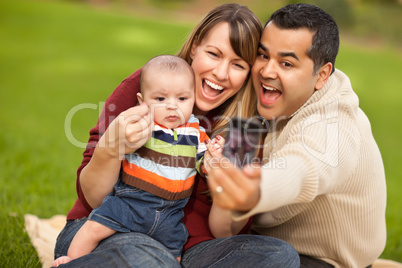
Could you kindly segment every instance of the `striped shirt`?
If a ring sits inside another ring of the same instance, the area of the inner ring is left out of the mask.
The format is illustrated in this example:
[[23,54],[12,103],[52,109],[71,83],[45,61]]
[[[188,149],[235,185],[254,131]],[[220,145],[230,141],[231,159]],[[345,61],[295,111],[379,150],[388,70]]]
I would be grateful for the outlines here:
[[154,123],[154,130],[151,137],[144,146],[133,153],[126,155],[123,161],[123,171],[122,180],[127,184],[148,192],[167,200],[176,200],[185,198],[190,196],[192,191],[197,170],[200,172],[201,161],[206,148],[204,141],[209,139],[204,130],[199,124],[198,120],[192,114],[187,123],[180,126],[175,129],[169,129],[163,126]]

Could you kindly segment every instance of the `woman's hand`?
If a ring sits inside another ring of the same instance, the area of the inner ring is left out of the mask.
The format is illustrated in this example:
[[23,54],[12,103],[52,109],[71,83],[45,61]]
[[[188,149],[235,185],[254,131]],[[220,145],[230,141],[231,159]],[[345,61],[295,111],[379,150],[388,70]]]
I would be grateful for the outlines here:
[[229,162],[227,158],[222,157],[218,160],[213,162],[219,162],[219,164],[214,163],[208,171],[208,184],[210,189],[214,204],[224,209],[234,211],[249,211],[258,203],[260,196],[261,166],[254,164],[247,165],[241,170]]
[[225,139],[221,136],[217,135],[219,136],[217,136],[211,140],[207,140],[205,141],[207,149],[204,154],[204,167],[207,172],[205,175],[209,174],[208,173],[208,170],[210,170],[212,165],[214,165],[214,161],[222,157],[222,153],[225,142]]
[[[222,155],[223,148],[225,145],[225,140],[220,136],[218,136],[211,140],[207,145],[208,150],[203,157],[205,157],[204,162],[205,168],[208,172],[208,183],[211,190],[213,201],[209,216],[209,225],[211,233],[217,238],[220,237],[228,237],[238,234],[248,221],[248,218],[240,221],[233,221],[232,216],[232,211],[238,209],[238,206],[230,205],[231,204],[240,204],[234,199],[239,194],[246,196],[240,189],[241,185],[237,185],[229,178],[216,178],[218,170],[223,169],[223,171],[226,176],[231,176],[225,173],[225,168],[232,168],[236,170],[234,166],[230,166],[229,160]],[[255,181],[259,181],[252,177],[244,180],[242,183],[249,184],[251,179],[254,181],[255,185],[259,186]],[[226,191],[231,191],[231,189],[236,191],[232,193],[228,192],[226,195]],[[259,187],[255,190],[259,191]]]
[[88,204],[93,208],[99,207],[104,198],[111,192],[118,179],[121,166],[121,161],[124,157],[124,154],[132,153],[145,144],[151,135],[153,127],[153,123],[149,107],[145,104],[130,108],[123,112],[112,121],[100,139],[90,161],[81,172],[80,177],[80,183],[82,191]]
[[124,159],[124,155],[134,152],[145,144],[151,136],[153,128],[153,120],[148,106],[144,102],[143,104],[128,109],[120,114],[112,121],[104,134],[100,139],[97,145],[97,148],[101,147],[106,149],[111,157],[116,157],[120,160]]

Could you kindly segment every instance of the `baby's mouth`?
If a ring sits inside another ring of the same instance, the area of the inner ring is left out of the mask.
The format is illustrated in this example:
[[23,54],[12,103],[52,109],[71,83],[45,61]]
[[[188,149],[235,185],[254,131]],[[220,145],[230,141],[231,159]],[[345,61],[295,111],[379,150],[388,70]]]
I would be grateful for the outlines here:
[[215,97],[222,93],[224,89],[224,87],[216,84],[208,80],[204,79],[203,82],[203,90],[205,95],[209,97]]

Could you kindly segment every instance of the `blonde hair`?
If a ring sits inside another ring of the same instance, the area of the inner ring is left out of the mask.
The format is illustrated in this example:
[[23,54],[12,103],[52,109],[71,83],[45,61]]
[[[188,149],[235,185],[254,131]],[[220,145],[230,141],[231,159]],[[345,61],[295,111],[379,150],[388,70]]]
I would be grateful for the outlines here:
[[249,118],[254,116],[258,114],[256,106],[257,101],[255,93],[252,84],[252,79],[247,79],[246,83],[238,93],[226,102],[230,102],[224,111],[215,124],[212,131],[214,134],[214,136],[221,133],[225,131],[230,119],[234,117],[245,118]]
[[[203,39],[213,27],[222,22],[227,22],[229,25],[229,33],[230,43],[234,52],[248,63],[251,68],[257,56],[258,46],[262,32],[262,28],[261,23],[256,15],[245,6],[233,3],[223,4],[211,10],[193,30],[177,55],[185,60],[191,65],[192,61],[190,54],[193,45],[199,45]],[[227,100],[220,107],[224,110],[211,132],[215,132],[227,125],[229,119],[236,115],[244,117],[248,117],[252,116],[256,113],[255,104],[256,99],[252,90],[249,75],[241,88],[235,95]],[[249,103],[249,108],[245,108],[239,109],[239,102]]]

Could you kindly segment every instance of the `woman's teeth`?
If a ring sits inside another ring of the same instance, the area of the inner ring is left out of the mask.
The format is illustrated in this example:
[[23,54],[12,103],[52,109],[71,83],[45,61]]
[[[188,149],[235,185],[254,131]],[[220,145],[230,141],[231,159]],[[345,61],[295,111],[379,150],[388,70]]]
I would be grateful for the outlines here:
[[216,90],[220,90],[220,91],[224,89],[224,87],[217,85],[214,83],[210,81],[206,80],[205,79],[206,84],[212,88]]

